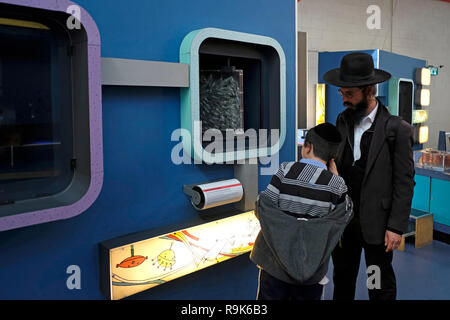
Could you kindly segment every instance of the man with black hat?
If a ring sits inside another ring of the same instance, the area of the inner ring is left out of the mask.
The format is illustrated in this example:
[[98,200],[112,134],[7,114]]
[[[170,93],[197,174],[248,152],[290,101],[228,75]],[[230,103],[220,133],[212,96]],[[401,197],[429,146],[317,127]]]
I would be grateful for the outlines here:
[[[412,152],[413,136],[412,127],[400,118],[391,116],[388,110],[376,97],[376,84],[387,80],[392,76],[385,71],[374,68],[372,57],[367,53],[356,52],[344,55],[339,68],[328,71],[323,77],[326,82],[339,88],[343,104],[348,108],[337,117],[336,125],[343,139],[338,152],[336,163],[339,172],[346,182],[349,194],[353,200],[355,216],[346,229],[338,245],[332,253],[334,268],[334,289],[333,300],[352,300],[355,296],[356,281],[359,269],[361,252],[363,247],[367,268],[378,274],[373,274],[374,283],[368,283],[369,295],[370,300],[396,300],[396,280],[392,264],[393,252],[400,244],[402,235],[407,229],[414,186],[414,165]],[[377,281],[378,275],[381,281]]]

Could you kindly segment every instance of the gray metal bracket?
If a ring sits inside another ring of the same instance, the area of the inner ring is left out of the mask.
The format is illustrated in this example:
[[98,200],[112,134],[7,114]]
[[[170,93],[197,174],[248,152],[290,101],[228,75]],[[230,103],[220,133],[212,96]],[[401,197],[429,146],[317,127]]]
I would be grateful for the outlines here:
[[114,86],[138,86],[161,87],[189,87],[189,64],[154,61],[137,60],[113,58],[102,58],[102,84]]

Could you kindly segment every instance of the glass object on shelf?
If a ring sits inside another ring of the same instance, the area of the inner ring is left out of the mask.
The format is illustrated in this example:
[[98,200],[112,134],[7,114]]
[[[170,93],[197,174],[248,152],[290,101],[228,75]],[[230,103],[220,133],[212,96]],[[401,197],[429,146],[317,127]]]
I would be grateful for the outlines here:
[[228,129],[234,129],[236,134],[244,133],[244,115],[243,92],[243,70],[239,70],[232,67],[225,67],[220,70],[201,70],[200,75],[200,119],[202,122],[202,131],[203,133],[209,129],[216,129],[223,132]]
[[424,158],[425,150],[415,150],[414,152],[413,150],[413,155],[415,166],[415,167],[420,168],[425,168],[424,163]]
[[450,172],[450,152],[443,152],[445,153],[444,158],[444,171],[449,172]]
[[450,153],[443,151],[434,150],[431,148],[426,148],[428,149],[414,151],[414,158],[415,166],[419,168],[429,169],[431,170],[444,172],[442,171],[450,171]]
[[444,163],[445,155],[443,152],[434,150],[432,153],[431,162],[432,160],[431,168],[432,170],[439,171],[444,171]]

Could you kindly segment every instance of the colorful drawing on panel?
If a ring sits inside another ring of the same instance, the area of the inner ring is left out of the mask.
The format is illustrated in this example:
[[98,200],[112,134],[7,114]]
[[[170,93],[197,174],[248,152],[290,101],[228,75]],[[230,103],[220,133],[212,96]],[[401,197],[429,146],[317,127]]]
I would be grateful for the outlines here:
[[157,268],[161,267],[160,266],[164,268],[164,272],[168,267],[171,270],[176,261],[175,254],[175,252],[171,249],[173,244],[174,243],[171,243],[170,248],[165,250],[158,255],[155,259],[152,259],[154,265],[158,264]]
[[135,256],[134,253],[134,248],[132,244],[131,246],[131,256],[123,260],[120,264],[116,264],[116,268],[131,268],[136,267],[143,263],[148,257],[141,256],[139,255]]
[[[110,263],[115,269],[111,268],[111,280],[113,299],[119,299],[150,288],[223,261],[230,259],[247,252],[251,251],[257,235],[260,229],[259,223],[252,211],[238,215],[186,229],[178,231],[115,248],[110,251]],[[134,249],[142,255],[134,256]],[[151,263],[144,263],[148,258]],[[131,246],[131,257],[128,251]]]

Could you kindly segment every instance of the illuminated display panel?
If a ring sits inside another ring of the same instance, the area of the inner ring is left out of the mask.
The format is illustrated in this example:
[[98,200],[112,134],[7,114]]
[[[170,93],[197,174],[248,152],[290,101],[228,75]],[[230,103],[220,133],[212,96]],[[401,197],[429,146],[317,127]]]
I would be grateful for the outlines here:
[[419,110],[413,110],[412,117],[412,123],[415,124],[423,123],[427,121],[428,119],[428,111],[426,110],[421,109]]
[[107,267],[102,271],[109,270],[108,279],[108,288],[103,288],[105,294],[113,300],[118,300],[205,268],[230,259],[252,250],[256,237],[260,230],[259,222],[252,211],[241,214],[164,234],[146,239],[107,249],[106,255],[108,260]]
[[423,89],[418,89],[416,93],[416,103],[421,106],[429,106],[430,104],[430,91],[431,90],[422,88]]
[[419,130],[419,143],[422,144],[428,142],[429,131],[429,127],[427,126],[421,126]]
[[416,81],[417,83],[422,85],[429,86],[431,83],[431,73],[430,69],[426,68],[417,68],[416,71]]
[[325,122],[325,106],[325,84],[317,84],[316,87],[316,126]]

